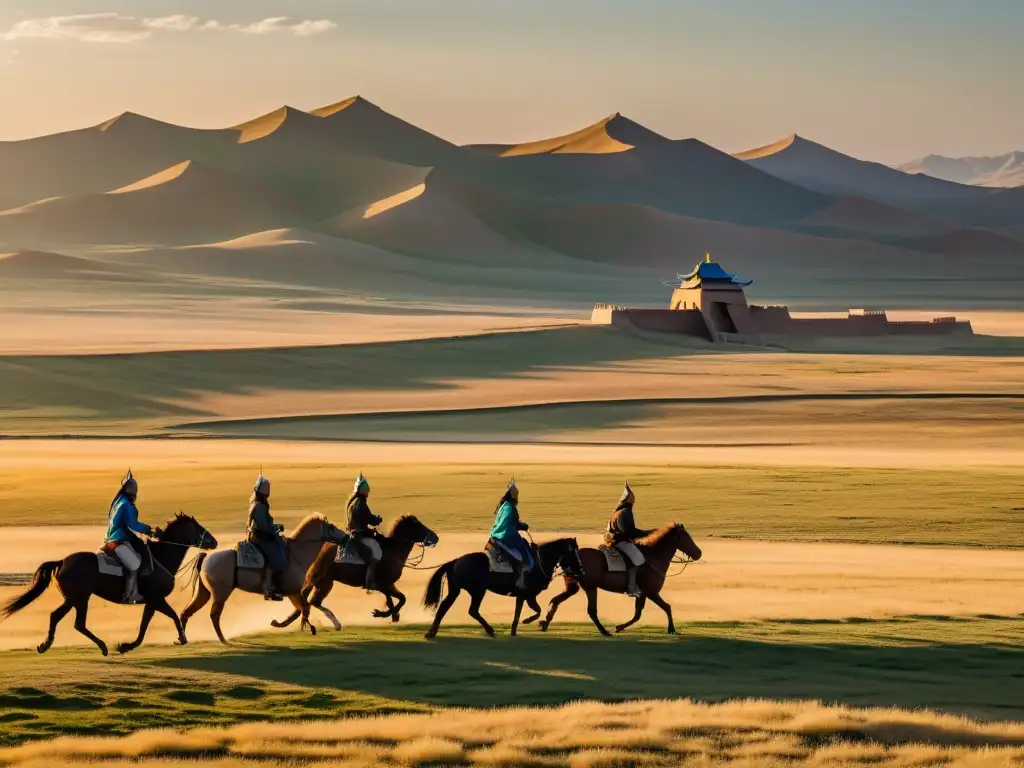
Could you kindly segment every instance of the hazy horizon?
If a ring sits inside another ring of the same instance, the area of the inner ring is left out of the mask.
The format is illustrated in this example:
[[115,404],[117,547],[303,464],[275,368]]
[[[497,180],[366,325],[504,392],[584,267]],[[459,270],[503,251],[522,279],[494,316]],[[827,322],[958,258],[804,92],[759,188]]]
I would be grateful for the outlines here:
[[0,139],[14,140],[88,126],[127,110],[198,128],[230,125],[285,104],[307,109],[356,94],[455,143],[515,142],[572,131],[617,110],[671,138],[695,137],[729,152],[747,149],[795,132],[858,157],[894,164],[926,155],[993,155],[1023,148],[1024,104],[1006,96],[1024,89],[1024,53],[1012,33],[1024,20],[1024,6],[1002,0],[977,3],[867,0],[852,8],[835,3],[809,5],[801,0],[737,0],[711,7],[695,0],[669,4],[660,0],[638,0],[634,3],[565,1],[550,9],[535,0],[492,2],[485,9],[463,0],[440,0],[427,11],[408,0],[300,0],[284,5],[266,0],[216,2],[151,0],[143,11],[126,0],[86,3],[70,0],[13,0],[0,10],[0,100],[23,107],[0,114]]

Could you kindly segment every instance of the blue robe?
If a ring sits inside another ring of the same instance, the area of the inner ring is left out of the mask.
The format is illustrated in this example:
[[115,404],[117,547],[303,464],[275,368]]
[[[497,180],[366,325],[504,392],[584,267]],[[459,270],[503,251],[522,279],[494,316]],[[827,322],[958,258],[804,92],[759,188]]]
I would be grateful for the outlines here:
[[532,568],[534,563],[531,550],[528,544],[518,532],[528,529],[526,525],[520,521],[519,514],[516,506],[510,501],[505,501],[499,508],[490,532],[490,537],[501,543],[504,547],[521,554],[524,565],[528,568]]
[[130,541],[137,534],[152,535],[152,528],[148,525],[139,521],[137,508],[128,496],[119,492],[111,505],[108,518],[108,528],[105,543]]

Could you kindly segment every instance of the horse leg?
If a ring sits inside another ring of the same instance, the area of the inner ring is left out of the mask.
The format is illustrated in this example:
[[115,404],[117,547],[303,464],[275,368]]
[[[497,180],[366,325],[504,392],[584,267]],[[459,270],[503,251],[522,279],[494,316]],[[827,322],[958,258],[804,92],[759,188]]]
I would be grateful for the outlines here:
[[469,615],[480,623],[489,637],[495,637],[495,631],[482,616],[479,611],[483,599],[487,591],[485,590],[475,594],[471,594],[471,603],[468,611]]
[[636,623],[640,619],[646,603],[646,596],[641,595],[641,596],[635,599],[635,612],[632,619],[622,624],[616,626],[615,633],[621,633],[629,627]]
[[166,596],[154,602],[153,605],[155,611],[170,618],[174,624],[179,636],[175,644],[185,646],[188,642],[184,629],[184,624],[179,618],[177,614],[167,601]]
[[393,616],[395,609],[395,605],[392,597],[389,593],[385,592],[383,594],[387,610],[374,609],[371,615],[375,618],[389,618]]
[[88,630],[86,623],[88,611],[88,597],[87,597],[75,606],[76,615],[75,626],[76,630],[96,644],[103,656],[108,656],[108,651],[106,646],[101,639]]
[[52,645],[54,641],[56,628],[60,621],[69,613],[73,606],[71,602],[65,599],[65,602],[57,608],[51,613],[49,629],[46,639],[37,647],[37,651],[41,654],[46,652]]
[[120,654],[124,654],[135,649],[142,643],[149,625],[155,613],[155,609],[152,605],[147,603],[144,608],[140,625],[138,636],[134,642],[123,642],[118,644],[117,651]]
[[282,620],[275,619],[270,622],[271,626],[277,628],[283,628],[289,626],[301,615],[301,611],[299,609],[295,609],[289,616]]
[[300,630],[309,629],[312,636],[316,636],[317,632],[316,627],[312,625],[309,619],[310,609],[310,603],[300,594],[298,595],[293,595],[288,598],[300,613],[301,617]]
[[516,598],[515,611],[510,634],[514,637],[517,633],[518,625],[520,621],[524,599],[522,596],[517,594]]
[[228,642],[223,635],[220,623],[220,619],[223,612],[226,599],[216,598],[212,604],[210,612],[210,618],[216,634],[221,643],[228,644]]
[[595,586],[586,590],[588,605],[588,615],[603,636],[612,636],[601,623],[599,619],[597,609],[598,599],[598,591]]
[[198,582],[195,595],[190,603],[184,610],[181,615],[181,625],[183,634],[189,620],[196,613],[210,600],[211,592],[203,582],[201,577]]
[[449,578],[448,587],[448,592],[446,596],[439,605],[436,611],[434,620],[431,626],[425,635],[426,639],[433,639],[437,635],[440,624],[445,615],[450,609],[462,591],[461,587],[452,583]]
[[332,624],[334,630],[338,631],[342,629],[342,625],[333,611],[323,605],[323,601],[331,591],[333,587],[333,581],[328,581],[325,587],[322,583],[317,585],[313,593],[313,598],[310,602],[310,605],[317,608],[321,613],[325,615]]
[[547,615],[539,624],[541,631],[547,631],[561,603],[569,599],[580,591],[580,584],[576,581],[567,581],[565,590],[550,601]]
[[530,609],[534,611],[534,614],[523,619],[523,624],[531,624],[540,618],[542,609],[537,601],[537,595],[531,595],[526,598],[526,602]]
[[[406,596],[392,585],[390,588],[388,597],[387,597],[393,623],[399,622],[401,610],[406,602]],[[392,596],[398,600],[394,604],[391,601]]]
[[676,630],[674,626],[671,607],[660,595],[660,593],[655,593],[650,595],[650,599],[665,612],[668,620],[667,632],[670,634],[676,634]]

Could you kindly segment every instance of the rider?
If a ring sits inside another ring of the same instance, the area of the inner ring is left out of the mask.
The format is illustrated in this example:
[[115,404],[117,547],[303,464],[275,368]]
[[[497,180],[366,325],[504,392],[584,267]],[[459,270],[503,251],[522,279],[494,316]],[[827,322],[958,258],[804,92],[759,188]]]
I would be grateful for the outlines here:
[[607,545],[621,552],[626,565],[627,577],[627,594],[632,597],[640,597],[641,593],[637,585],[637,571],[646,561],[633,540],[646,536],[650,532],[636,528],[633,510],[635,495],[627,481],[617,506],[609,521],[605,539]]
[[281,585],[281,579],[287,566],[287,554],[284,541],[281,535],[284,529],[283,525],[275,523],[271,515],[269,502],[270,488],[270,481],[261,473],[256,482],[250,499],[247,532],[247,539],[263,553],[266,561],[266,570],[268,577],[264,579],[263,587],[265,600],[283,601],[283,589]]
[[142,603],[143,599],[138,589],[138,571],[143,561],[132,543],[142,543],[135,534],[159,535],[159,529],[155,530],[148,525],[139,521],[137,508],[135,504],[138,493],[138,484],[129,467],[119,490],[112,501],[108,514],[108,527],[104,547],[108,552],[112,552],[124,566],[127,571],[123,602],[133,604]]
[[527,573],[534,565],[531,549],[519,532],[529,530],[529,526],[520,520],[518,509],[519,492],[513,476],[495,511],[495,518],[489,536],[512,556],[514,569],[517,577],[516,588],[521,591],[526,588]]
[[384,521],[381,517],[373,514],[368,505],[367,498],[370,492],[369,481],[360,473],[355,482],[352,495],[347,503],[347,531],[353,538],[354,545],[367,564],[365,588],[369,590],[377,590],[376,572],[382,557],[382,549],[376,538],[377,533],[374,526],[378,526]]

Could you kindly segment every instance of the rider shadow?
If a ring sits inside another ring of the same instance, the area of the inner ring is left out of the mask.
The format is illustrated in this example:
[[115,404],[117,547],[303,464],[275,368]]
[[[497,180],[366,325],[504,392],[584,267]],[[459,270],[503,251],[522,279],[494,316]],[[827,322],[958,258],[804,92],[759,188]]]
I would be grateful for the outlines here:
[[514,639],[484,640],[467,636],[448,636],[432,644],[404,638],[386,641],[336,642],[329,646],[290,648],[264,647],[162,661],[162,665],[256,677],[296,686],[363,693],[395,700],[445,706],[555,705],[580,699],[623,700],[643,698],[689,698],[710,702],[736,698],[811,699],[861,706],[931,707],[969,714],[1024,715],[1024,701],[1016,692],[1024,680],[1024,651],[1009,646],[949,644],[893,645],[780,643],[720,637],[619,638],[614,641],[530,636]]

